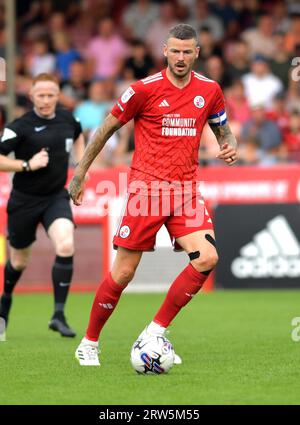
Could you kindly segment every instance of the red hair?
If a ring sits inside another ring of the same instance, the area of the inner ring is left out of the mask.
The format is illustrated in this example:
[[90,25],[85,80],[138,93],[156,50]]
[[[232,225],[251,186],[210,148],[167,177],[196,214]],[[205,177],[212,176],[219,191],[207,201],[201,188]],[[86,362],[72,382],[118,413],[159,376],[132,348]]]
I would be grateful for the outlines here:
[[33,78],[32,85],[33,86],[38,82],[43,81],[47,81],[54,82],[59,88],[59,82],[56,76],[52,75],[53,74],[44,73],[40,73]]

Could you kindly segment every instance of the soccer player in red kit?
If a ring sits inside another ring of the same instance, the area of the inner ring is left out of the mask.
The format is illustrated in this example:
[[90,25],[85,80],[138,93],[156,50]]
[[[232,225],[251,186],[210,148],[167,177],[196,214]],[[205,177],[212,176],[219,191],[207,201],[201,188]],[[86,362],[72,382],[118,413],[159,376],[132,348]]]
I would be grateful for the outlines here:
[[[190,262],[171,285],[164,301],[153,320],[140,335],[141,339],[150,335],[163,335],[174,318],[202,287],[209,273],[215,266],[218,260],[212,223],[205,207],[204,201],[197,190],[196,177],[198,165],[198,150],[203,127],[207,121],[214,133],[220,146],[219,158],[230,166],[237,161],[236,141],[227,123],[223,94],[218,84],[213,81],[191,70],[200,51],[195,30],[187,24],[179,24],[171,29],[164,47],[164,52],[168,65],[166,69],[131,85],[117,102],[103,124],[96,132],[93,139],[86,149],[83,158],[78,165],[69,186],[70,195],[75,205],[80,205],[83,197],[85,176],[89,167],[112,134],[129,120],[134,119],[135,129],[135,151],[132,163],[128,191],[127,204],[113,241],[118,252],[111,271],[100,285],[96,293],[86,334],[76,351],[76,357],[81,365],[99,365],[98,348],[99,335],[104,325],[114,310],[123,291],[131,280],[140,261],[143,251],[153,250],[157,231],[164,223],[177,248],[181,248],[188,254]],[[136,195],[144,206],[142,213],[138,215],[132,213],[131,202]],[[162,212],[167,200],[170,206],[167,213]],[[176,364],[182,360],[176,355]],[[151,212],[156,207],[156,214]]]

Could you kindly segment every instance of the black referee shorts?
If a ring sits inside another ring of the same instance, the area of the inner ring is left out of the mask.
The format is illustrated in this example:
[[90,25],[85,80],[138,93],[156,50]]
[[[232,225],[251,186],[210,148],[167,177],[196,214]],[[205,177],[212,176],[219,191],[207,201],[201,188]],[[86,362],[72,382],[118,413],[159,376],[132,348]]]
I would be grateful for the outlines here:
[[12,247],[16,249],[22,249],[27,247],[35,241],[36,237],[36,230],[39,223],[41,222],[47,232],[53,221],[59,218],[67,218],[73,222],[73,219],[69,195],[66,189],[63,189],[59,192],[53,195],[45,196],[35,196],[22,193],[13,189],[7,204],[8,224],[8,238]]

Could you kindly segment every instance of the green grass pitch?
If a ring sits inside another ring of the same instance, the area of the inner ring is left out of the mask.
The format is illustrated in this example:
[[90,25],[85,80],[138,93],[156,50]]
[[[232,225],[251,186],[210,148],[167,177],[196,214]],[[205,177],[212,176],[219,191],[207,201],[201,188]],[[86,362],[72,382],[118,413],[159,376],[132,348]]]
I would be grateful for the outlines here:
[[169,374],[158,376],[140,376],[133,371],[129,362],[130,348],[136,337],[153,316],[163,298],[164,294],[124,294],[117,309],[104,330],[102,336],[101,368],[80,367],[74,358],[74,352],[85,330],[92,301],[93,294],[72,294],[68,302],[67,315],[69,322],[78,332],[76,339],[65,339],[47,328],[53,301],[51,295],[16,295],[14,301],[6,342],[0,342],[0,404],[124,404],[146,405],[153,404],[300,404],[300,342],[293,342],[291,338],[291,319],[300,315],[299,291],[217,291],[212,293],[198,295],[180,314],[172,326],[169,336],[176,350],[183,357],[183,364],[172,368]]

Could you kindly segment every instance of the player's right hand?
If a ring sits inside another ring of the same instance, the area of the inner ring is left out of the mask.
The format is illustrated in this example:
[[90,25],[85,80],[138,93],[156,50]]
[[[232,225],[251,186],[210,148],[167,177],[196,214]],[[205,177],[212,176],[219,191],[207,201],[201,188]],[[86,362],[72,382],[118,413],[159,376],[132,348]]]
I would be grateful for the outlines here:
[[81,178],[75,175],[74,175],[70,182],[68,186],[68,191],[71,198],[74,204],[74,205],[78,206],[82,204],[82,201],[84,193],[84,185],[86,178],[81,179]]
[[30,170],[35,171],[41,168],[45,168],[48,164],[49,160],[49,155],[47,151],[43,147],[43,149],[32,157],[29,161]]

